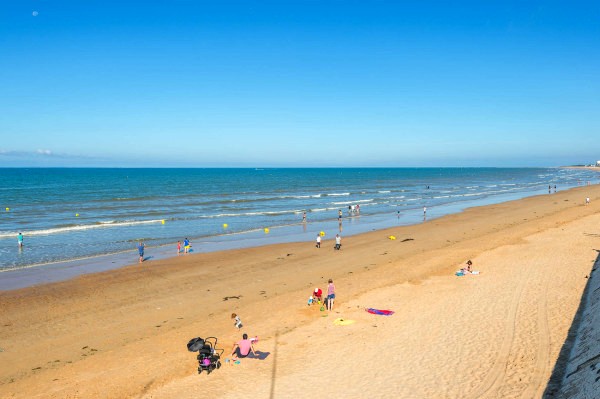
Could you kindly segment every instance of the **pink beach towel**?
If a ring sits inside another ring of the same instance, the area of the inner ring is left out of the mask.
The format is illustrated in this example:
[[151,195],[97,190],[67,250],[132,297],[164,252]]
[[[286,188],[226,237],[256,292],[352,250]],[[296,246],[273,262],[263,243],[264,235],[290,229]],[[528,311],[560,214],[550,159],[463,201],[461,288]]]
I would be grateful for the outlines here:
[[371,308],[367,308],[366,311],[372,314],[382,315],[389,316],[394,314],[394,311],[388,310],[382,310]]

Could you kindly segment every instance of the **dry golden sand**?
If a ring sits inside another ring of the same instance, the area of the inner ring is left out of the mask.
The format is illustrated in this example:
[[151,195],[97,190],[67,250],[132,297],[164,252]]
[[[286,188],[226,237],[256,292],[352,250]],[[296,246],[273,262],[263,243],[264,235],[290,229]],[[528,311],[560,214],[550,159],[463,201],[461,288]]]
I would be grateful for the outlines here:
[[[0,398],[198,398],[282,398],[323,396],[338,398],[389,397],[412,398],[534,398],[542,395],[578,306],[588,275],[600,249],[600,186],[587,186],[559,193],[477,208],[424,223],[345,238],[341,252],[332,250],[332,240],[326,240],[320,250],[311,243],[285,244],[223,252],[190,255],[81,277],[69,281],[0,293]],[[191,337],[215,335],[228,353],[240,335],[230,319],[231,312],[239,313],[244,323],[244,332],[261,337],[256,349],[270,353],[265,360],[243,359],[239,365],[223,367],[210,375],[197,375],[195,356],[184,347]],[[315,285],[325,289],[329,277],[335,279],[337,300],[331,315],[305,303]],[[457,277],[453,273],[471,258],[481,275]],[[365,313],[365,306],[397,311],[391,318]],[[356,323],[339,327],[332,322],[338,316]],[[585,197],[591,197],[591,205],[584,206]],[[392,233],[398,240],[386,239]]]

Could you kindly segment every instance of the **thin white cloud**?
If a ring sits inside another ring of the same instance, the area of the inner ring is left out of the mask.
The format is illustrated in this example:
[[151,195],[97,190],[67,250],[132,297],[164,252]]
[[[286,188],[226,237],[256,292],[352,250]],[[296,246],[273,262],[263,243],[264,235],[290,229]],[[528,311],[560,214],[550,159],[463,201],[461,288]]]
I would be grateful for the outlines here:
[[0,157],[13,158],[53,158],[76,159],[94,159],[96,158],[87,156],[63,153],[56,153],[49,149],[38,149],[34,151],[24,151],[10,150],[0,149]]

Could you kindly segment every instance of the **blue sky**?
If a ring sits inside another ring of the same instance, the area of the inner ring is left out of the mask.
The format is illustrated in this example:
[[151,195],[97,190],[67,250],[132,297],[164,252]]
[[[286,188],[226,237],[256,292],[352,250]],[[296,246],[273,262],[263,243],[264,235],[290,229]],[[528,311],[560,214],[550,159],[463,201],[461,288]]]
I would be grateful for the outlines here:
[[528,2],[330,1],[274,2],[188,1],[140,2],[23,0],[3,2],[0,10],[0,166],[552,166],[600,160],[600,2]]

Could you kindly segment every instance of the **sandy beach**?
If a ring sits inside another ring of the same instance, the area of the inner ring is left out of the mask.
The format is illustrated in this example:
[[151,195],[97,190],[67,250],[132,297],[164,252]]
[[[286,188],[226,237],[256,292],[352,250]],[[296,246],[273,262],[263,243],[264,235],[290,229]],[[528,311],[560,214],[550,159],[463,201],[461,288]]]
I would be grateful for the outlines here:
[[[321,396],[351,398],[376,397],[423,398],[538,398],[543,394],[563,346],[600,246],[600,186],[596,185],[478,208],[418,224],[344,238],[341,251],[333,251],[333,236],[327,235],[320,250],[308,242],[181,256],[79,277],[72,280],[0,293],[0,398],[280,398]],[[233,343],[241,338],[242,331],[260,339],[255,348],[263,353],[263,359],[242,359],[239,365],[227,365],[209,375],[197,375],[195,354],[185,348],[192,337],[217,336],[228,357]],[[315,286],[326,290],[329,277],[336,283],[336,301],[332,313],[306,303]],[[480,274],[458,277],[453,274],[470,258]],[[394,310],[395,314],[387,317],[365,313],[367,307]],[[239,314],[245,326],[238,332],[230,317],[232,312]],[[347,325],[333,324],[337,318],[355,321]]]

